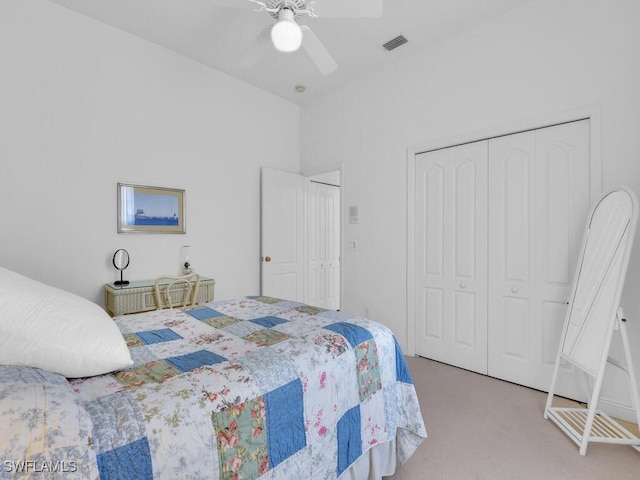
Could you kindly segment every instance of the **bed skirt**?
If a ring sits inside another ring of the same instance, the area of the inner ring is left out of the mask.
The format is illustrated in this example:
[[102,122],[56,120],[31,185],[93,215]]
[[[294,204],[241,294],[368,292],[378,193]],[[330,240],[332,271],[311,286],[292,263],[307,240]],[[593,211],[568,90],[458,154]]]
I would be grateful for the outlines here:
[[396,469],[396,439],[376,445],[363,454],[355,463],[341,475],[338,480],[360,480],[364,479],[371,480],[380,480],[384,477],[390,476],[394,474]]

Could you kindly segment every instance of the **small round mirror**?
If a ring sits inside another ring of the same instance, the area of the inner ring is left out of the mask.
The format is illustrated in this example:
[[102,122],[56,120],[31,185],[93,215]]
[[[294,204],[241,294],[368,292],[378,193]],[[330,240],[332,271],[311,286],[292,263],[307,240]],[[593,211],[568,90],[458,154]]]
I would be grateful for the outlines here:
[[114,254],[112,261],[115,268],[120,271],[120,280],[114,282],[114,285],[126,285],[130,282],[123,280],[123,270],[129,266],[130,259],[129,255],[127,251],[123,249],[118,249]]
[[123,270],[127,268],[129,264],[130,258],[129,260],[129,255],[127,251],[123,249],[118,249],[115,253],[113,257],[113,263],[114,267],[118,270]]

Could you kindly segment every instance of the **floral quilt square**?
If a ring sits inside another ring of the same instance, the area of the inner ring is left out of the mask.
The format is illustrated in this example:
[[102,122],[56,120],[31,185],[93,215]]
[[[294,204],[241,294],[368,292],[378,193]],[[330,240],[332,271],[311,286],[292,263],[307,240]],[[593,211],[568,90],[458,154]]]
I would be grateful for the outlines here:
[[262,296],[253,298],[257,301],[267,304],[273,304],[278,303],[283,301],[282,299],[274,298],[275,297]]
[[249,479],[256,478],[265,473],[269,468],[267,444],[267,437],[265,425],[266,417],[266,411],[263,397],[259,397],[219,412],[213,412],[212,417],[217,441],[221,480]]
[[349,349],[349,345],[343,336],[335,333],[322,332],[313,339],[315,345],[323,349],[325,353],[330,354],[334,358],[342,354]]
[[129,348],[134,347],[145,345],[145,343],[136,335],[132,333],[127,333],[129,334],[124,334],[123,336]]
[[291,337],[284,333],[271,329],[262,329],[254,332],[244,337],[245,340],[252,342],[259,346],[264,347],[273,345]]
[[203,319],[203,323],[215,328],[222,328],[235,323],[239,322],[241,320],[230,316],[224,315],[222,316],[215,317],[204,320]]
[[382,383],[380,374],[379,363],[376,344],[374,340],[368,340],[359,344],[355,349],[357,365],[357,373],[359,392],[361,402],[377,391],[382,389]]
[[161,383],[168,379],[181,373],[179,370],[164,360],[157,360],[145,364],[135,368],[116,372],[114,375],[117,380],[124,385],[130,387],[137,387],[149,383]]
[[318,314],[326,311],[326,309],[318,307],[313,306],[303,305],[304,306],[299,306],[294,309],[298,311],[298,312],[310,314],[308,315],[316,315]]

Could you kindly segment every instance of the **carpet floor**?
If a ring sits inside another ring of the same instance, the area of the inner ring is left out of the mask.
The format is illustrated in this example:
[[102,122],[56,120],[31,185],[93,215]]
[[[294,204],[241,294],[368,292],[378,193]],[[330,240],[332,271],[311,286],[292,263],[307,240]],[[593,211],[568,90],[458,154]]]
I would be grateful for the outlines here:
[[[428,436],[408,462],[396,470],[393,480],[425,480],[429,479],[476,480],[609,480],[640,480],[640,453],[631,446],[589,443],[586,456],[579,456],[577,445],[552,422],[542,417],[547,397],[546,393],[513,384],[419,357],[408,357],[407,361],[414,380],[427,430]],[[634,433],[639,434],[634,423]]]

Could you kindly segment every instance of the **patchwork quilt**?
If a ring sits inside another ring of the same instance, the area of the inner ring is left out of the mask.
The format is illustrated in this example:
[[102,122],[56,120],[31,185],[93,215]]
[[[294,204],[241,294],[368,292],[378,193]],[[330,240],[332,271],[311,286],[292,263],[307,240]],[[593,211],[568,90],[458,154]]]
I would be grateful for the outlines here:
[[89,378],[68,380],[56,374],[27,367],[0,367],[0,425],[3,429],[0,436],[0,478],[81,478],[99,478],[105,480],[168,478],[271,479],[336,479],[373,446],[396,439],[398,462],[405,462],[427,435],[412,380],[398,343],[388,328],[371,320],[268,297],[248,297],[234,300],[212,302],[189,310],[163,310],[114,318],[128,344],[135,364],[129,369]]

